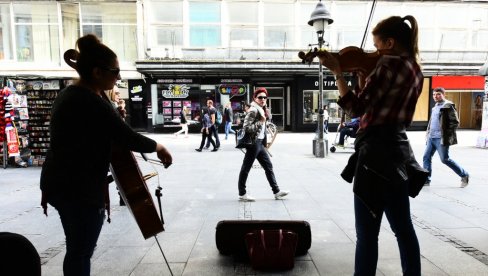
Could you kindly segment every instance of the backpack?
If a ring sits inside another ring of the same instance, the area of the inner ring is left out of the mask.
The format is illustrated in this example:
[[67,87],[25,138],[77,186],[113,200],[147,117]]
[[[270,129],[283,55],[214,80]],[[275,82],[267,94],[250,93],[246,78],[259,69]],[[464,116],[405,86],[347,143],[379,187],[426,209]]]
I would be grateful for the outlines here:
[[217,109],[216,110],[215,118],[215,122],[218,126],[219,125],[222,123],[222,116],[221,112]]

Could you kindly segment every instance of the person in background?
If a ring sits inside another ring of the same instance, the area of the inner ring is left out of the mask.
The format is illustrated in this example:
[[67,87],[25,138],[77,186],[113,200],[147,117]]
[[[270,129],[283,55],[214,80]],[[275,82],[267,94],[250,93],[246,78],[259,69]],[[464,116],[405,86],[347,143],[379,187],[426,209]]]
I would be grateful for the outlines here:
[[431,117],[427,127],[426,144],[427,146],[424,153],[423,160],[423,167],[429,171],[429,176],[425,184],[426,186],[430,185],[432,170],[432,158],[435,152],[438,152],[441,162],[453,170],[457,175],[461,177],[461,188],[466,187],[469,183],[469,173],[449,157],[449,146],[457,144],[457,140],[456,129],[459,125],[459,121],[457,112],[453,103],[445,98],[445,91],[443,87],[438,87],[433,90],[433,97],[435,104],[432,110]]
[[230,102],[228,102],[225,106],[224,111],[225,129],[225,140],[229,139],[228,138],[228,134],[230,133],[235,134],[235,132],[232,128],[233,118],[233,110],[232,110]]
[[[209,129],[210,134],[214,136],[216,145],[215,149],[218,150],[220,147],[220,142],[218,134],[218,126],[216,123],[216,115],[217,111],[213,104],[214,104],[212,100],[208,98],[207,103],[208,113],[211,120],[211,126]],[[206,144],[205,149],[208,149],[210,145],[210,140],[208,140]]]
[[327,135],[328,131],[329,117],[328,106],[326,105],[325,104],[323,109],[324,121],[324,131]]
[[413,154],[405,129],[411,125],[417,102],[422,90],[424,77],[418,62],[419,58],[417,21],[412,15],[402,16],[392,16],[380,21],[373,29],[373,42],[380,55],[375,67],[370,73],[359,70],[357,74],[359,78],[356,92],[351,91],[346,82],[341,65],[336,57],[325,51],[319,56],[320,62],[334,74],[340,95],[338,104],[351,118],[360,117],[360,125],[355,142],[355,150],[341,176],[348,182],[353,182],[355,221],[357,239],[355,258],[355,275],[375,275],[378,261],[378,238],[383,214],[385,214],[398,242],[403,275],[421,275],[421,267],[419,243],[411,220],[409,196],[409,177],[405,177],[407,166],[419,167]]
[[[56,98],[51,111],[50,128],[51,144],[41,171],[40,186],[42,193],[41,203],[47,216],[47,203],[57,209],[66,238],[66,253],[63,264],[64,275],[90,275],[90,261],[102,228],[108,201],[108,188],[107,177],[113,143],[126,150],[149,153],[154,151],[165,167],[172,165],[172,155],[163,145],[132,130],[113,109],[112,105],[104,94],[104,90],[112,89],[120,76],[120,68],[116,54],[95,36],[90,34],[79,38],[76,43],[78,50],[70,49],[64,53],[64,61],[78,72],[80,78],[76,83],[63,89]],[[90,107],[90,113],[85,109]]]
[[114,85],[113,89],[105,91],[105,93],[113,106],[120,114],[122,118],[126,118],[127,114],[126,110],[125,109],[125,102],[124,100],[120,98],[120,91],[117,85]]
[[253,141],[253,145],[247,148],[240,171],[238,181],[239,201],[254,201],[256,199],[247,194],[246,187],[246,182],[251,168],[256,158],[265,171],[265,174],[276,200],[282,199],[289,194],[289,191],[281,191],[277,183],[273,169],[273,166],[265,147],[267,143],[266,138],[266,121],[270,116],[269,112],[266,108],[266,102],[268,94],[267,90],[264,88],[257,88],[253,94],[253,102],[251,103],[244,120],[243,128],[247,134],[251,135]]
[[354,137],[355,137],[360,125],[360,119],[359,117],[357,118],[352,118],[350,122],[344,123],[343,121],[340,131],[339,142],[336,146],[344,146],[344,144],[345,136]]
[[[114,85],[113,89],[105,91],[105,94],[114,108],[123,119],[126,117],[125,102],[124,100],[120,98],[120,92],[117,86],[118,85]],[[119,205],[122,206],[126,206],[125,202],[120,194],[120,192],[118,192],[119,196]],[[111,179],[114,177],[112,176],[109,178]],[[117,189],[118,191],[118,187],[116,187]]]
[[177,138],[178,136],[178,134],[185,132],[185,138],[188,138],[188,124],[186,116],[187,116],[187,107],[185,106],[184,105],[182,109],[180,112],[180,126],[183,128],[174,134]]
[[201,130],[202,136],[200,146],[199,148],[195,149],[197,152],[201,152],[203,147],[205,144],[206,139],[208,139],[208,143],[212,144],[213,148],[212,152],[216,152],[218,149],[215,143],[212,138],[211,129],[212,124],[207,107],[203,107],[202,112],[203,116],[201,118],[202,129]]

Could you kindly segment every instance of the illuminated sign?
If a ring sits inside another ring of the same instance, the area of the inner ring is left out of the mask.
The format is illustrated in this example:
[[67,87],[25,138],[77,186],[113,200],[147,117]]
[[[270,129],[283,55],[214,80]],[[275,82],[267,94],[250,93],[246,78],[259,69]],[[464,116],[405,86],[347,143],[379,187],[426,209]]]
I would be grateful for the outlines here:
[[142,85],[136,85],[138,86],[134,86],[131,90],[130,92],[133,94],[142,92],[143,88],[142,90]]
[[223,95],[230,95],[230,99],[231,98],[235,96],[240,96],[246,94],[247,90],[245,85],[241,84],[220,84],[218,88],[219,93]]
[[185,84],[170,84],[167,90],[162,90],[162,96],[166,98],[185,98],[189,96],[189,91],[190,87]]

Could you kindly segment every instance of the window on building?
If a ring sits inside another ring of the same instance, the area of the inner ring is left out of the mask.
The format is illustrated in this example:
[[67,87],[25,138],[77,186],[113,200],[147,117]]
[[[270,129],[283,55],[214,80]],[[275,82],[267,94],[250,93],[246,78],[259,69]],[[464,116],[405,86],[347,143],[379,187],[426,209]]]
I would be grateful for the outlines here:
[[294,30],[295,23],[294,22],[294,3],[264,3],[264,9],[263,13],[266,15],[263,20],[264,24],[264,47],[269,48],[291,48],[295,47],[294,42],[295,33]]
[[60,62],[59,33],[57,11],[57,3],[51,3],[35,4],[32,2],[25,4],[13,3],[15,34],[17,61],[40,62]]
[[189,5],[190,43],[190,47],[217,47],[221,45],[221,13],[220,2],[190,2]]
[[229,47],[258,47],[258,2],[227,2],[227,14],[229,26],[228,28],[229,34]]
[[13,58],[12,53],[11,33],[10,14],[10,4],[0,4],[0,60],[9,60]]
[[137,58],[137,44],[138,42],[136,29],[137,25],[136,3],[98,3],[82,3],[81,7],[82,27],[83,35],[91,33],[97,35],[103,43],[112,49],[117,55],[120,62],[134,62]]
[[61,11],[63,32],[63,52],[69,49],[74,48],[77,40],[80,36],[80,31],[79,8],[79,4],[64,3],[60,3],[61,7]]
[[174,47],[181,48],[183,45],[183,1],[166,1],[164,2],[151,2],[149,11],[150,15],[150,23],[147,41],[151,56],[159,56],[163,57],[167,55],[170,56],[170,52],[172,52]]

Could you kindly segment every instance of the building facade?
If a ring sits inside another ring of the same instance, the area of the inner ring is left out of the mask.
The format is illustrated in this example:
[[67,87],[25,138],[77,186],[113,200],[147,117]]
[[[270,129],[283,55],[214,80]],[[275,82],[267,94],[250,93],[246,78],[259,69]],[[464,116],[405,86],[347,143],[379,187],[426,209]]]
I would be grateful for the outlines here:
[[[93,33],[118,54],[124,80],[120,84],[124,98],[130,101],[131,125],[138,129],[152,131],[171,131],[176,124],[174,120],[182,105],[191,107],[190,119],[197,119],[200,108],[207,98],[214,99],[219,107],[230,101],[236,113],[240,111],[242,101],[250,101],[250,91],[259,86],[265,86],[270,92],[269,104],[275,123],[282,129],[294,131],[314,131],[319,108],[318,63],[302,64],[298,56],[298,51],[308,51],[318,40],[313,28],[307,24],[318,1],[261,0],[257,1],[237,0],[208,1],[186,0],[153,1],[6,1],[0,2],[0,72],[2,76],[53,78],[75,78],[77,74],[62,61],[63,52],[74,47],[76,39],[85,34]],[[372,14],[372,1],[335,1],[324,1],[335,22],[326,28],[325,38],[328,51],[338,51],[347,46],[361,46],[364,39],[364,51],[374,51],[370,28],[366,28],[369,16],[373,14],[370,26],[391,15],[414,15],[418,21],[420,30],[419,44],[425,79],[424,90],[418,104],[413,127],[426,127],[432,103],[430,90],[437,84],[444,84],[441,77],[448,77],[461,83],[449,87],[448,92],[457,102],[463,128],[478,128],[476,99],[484,90],[484,78],[478,75],[478,71],[488,58],[488,7],[484,1],[378,1]],[[342,114],[336,103],[338,94],[333,77],[324,69],[324,103],[328,106],[332,128],[340,122]]]

